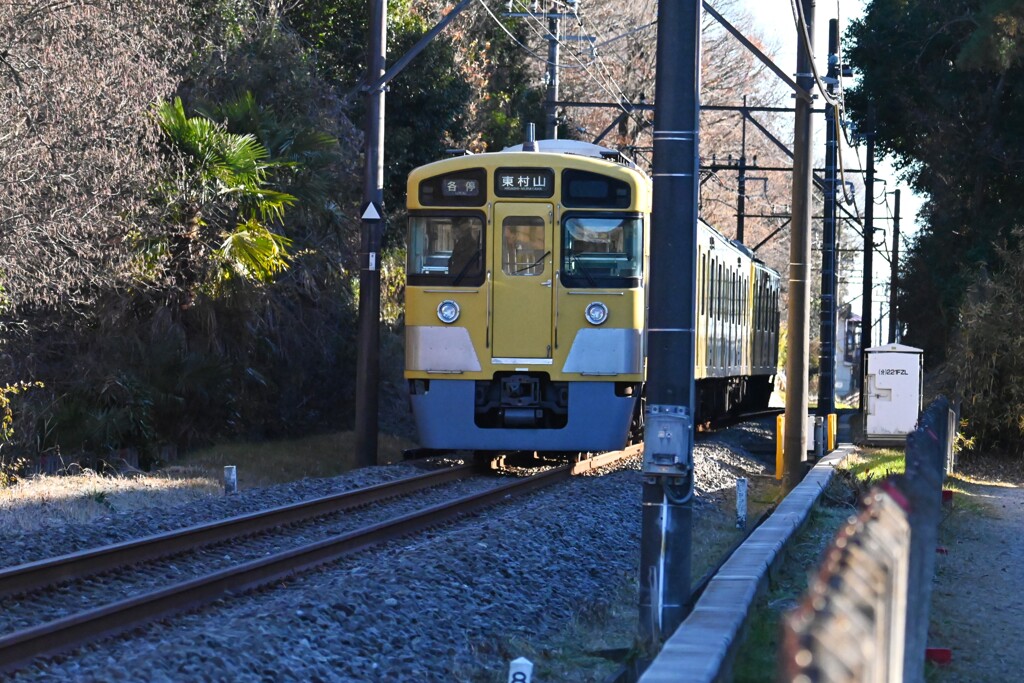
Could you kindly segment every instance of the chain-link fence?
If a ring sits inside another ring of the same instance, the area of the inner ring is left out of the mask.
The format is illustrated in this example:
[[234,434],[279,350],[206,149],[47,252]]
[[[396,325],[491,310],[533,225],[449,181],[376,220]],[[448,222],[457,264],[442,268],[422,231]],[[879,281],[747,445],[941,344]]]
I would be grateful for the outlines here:
[[906,472],[871,490],[861,509],[837,534],[801,603],[785,620],[781,670],[782,680],[809,683],[814,681],[870,683],[923,682],[930,599],[941,510],[941,486],[945,474],[951,470],[958,416],[945,398],[936,399],[921,415],[918,429],[907,437]]

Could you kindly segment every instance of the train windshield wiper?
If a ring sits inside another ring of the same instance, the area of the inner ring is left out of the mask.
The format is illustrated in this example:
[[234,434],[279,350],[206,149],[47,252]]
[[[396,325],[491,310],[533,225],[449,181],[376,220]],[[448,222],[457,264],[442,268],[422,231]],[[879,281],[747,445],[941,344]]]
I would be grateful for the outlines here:
[[576,254],[570,251],[569,253],[569,257],[572,262],[576,264],[578,271],[582,273],[590,286],[595,288],[599,287],[591,274]]
[[544,260],[551,254],[551,250],[545,252],[541,257],[531,264],[521,267],[514,272],[517,274],[531,270],[542,264]]

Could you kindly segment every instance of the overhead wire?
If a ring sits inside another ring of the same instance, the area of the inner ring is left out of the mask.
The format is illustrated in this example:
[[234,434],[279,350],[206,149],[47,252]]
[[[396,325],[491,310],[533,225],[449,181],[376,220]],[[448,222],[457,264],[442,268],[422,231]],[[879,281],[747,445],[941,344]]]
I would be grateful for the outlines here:
[[514,44],[534,58],[548,65],[555,66],[559,66],[549,61],[545,56],[538,54],[518,39],[508,28],[494,13],[484,0],[479,0],[485,11],[498,26],[507,34]]
[[[572,68],[581,68],[605,93],[616,101],[619,108],[624,113],[640,125],[646,125],[645,119],[637,116],[635,112],[623,105],[623,101],[628,101],[623,92],[615,84],[614,79],[607,73],[607,69],[597,56],[587,64],[557,36],[552,36],[559,46],[565,49],[566,54],[578,62],[578,66],[572,66]],[[522,9],[527,10],[526,24],[542,39],[548,40],[551,35],[546,26],[542,24],[539,17],[530,11],[523,0],[516,0]],[[589,67],[595,63],[604,70],[611,87],[594,73]],[[567,68],[571,65],[556,65],[544,58],[544,63],[561,68]],[[486,0],[479,0],[483,4],[486,8]],[[497,20],[493,13],[487,8],[492,17]],[[538,24],[540,28],[536,28],[533,24]]]

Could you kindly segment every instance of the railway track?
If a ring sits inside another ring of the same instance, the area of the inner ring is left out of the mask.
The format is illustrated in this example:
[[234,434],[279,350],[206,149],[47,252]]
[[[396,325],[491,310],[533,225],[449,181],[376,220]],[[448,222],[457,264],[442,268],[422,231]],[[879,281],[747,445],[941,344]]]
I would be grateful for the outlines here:
[[[228,594],[237,594],[277,581],[366,548],[437,525],[601,467],[633,454],[633,449],[558,467],[422,508],[312,542],[270,553],[163,587],[127,593],[129,597],[97,605],[42,623],[22,628],[0,637],[0,672],[15,670],[39,656],[56,654],[85,643],[128,630],[166,616],[200,607]],[[15,567],[0,571],[0,594],[8,605],[13,597],[24,601],[59,584],[96,576],[116,569],[192,551],[198,545],[221,547],[228,542],[343,511],[465,479],[474,473],[473,467],[467,465],[279,508]]]

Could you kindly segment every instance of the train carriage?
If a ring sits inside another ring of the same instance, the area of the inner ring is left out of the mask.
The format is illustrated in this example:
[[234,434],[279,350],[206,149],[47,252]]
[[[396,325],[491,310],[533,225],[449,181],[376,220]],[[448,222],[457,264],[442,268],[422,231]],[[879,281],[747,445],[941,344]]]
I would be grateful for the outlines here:
[[[616,151],[577,141],[543,140],[495,153],[457,156],[414,169],[408,180],[409,223],[406,304],[406,376],[421,446],[427,449],[509,451],[596,451],[622,448],[636,429],[646,367],[645,330],[651,195],[650,179]],[[706,380],[701,412],[722,412],[755,393],[745,375],[770,368],[762,363],[772,344],[758,346],[752,331],[769,318],[754,311],[756,302],[777,294],[777,273],[769,287],[772,271],[702,223],[702,274],[698,284],[700,303],[697,377]]]

